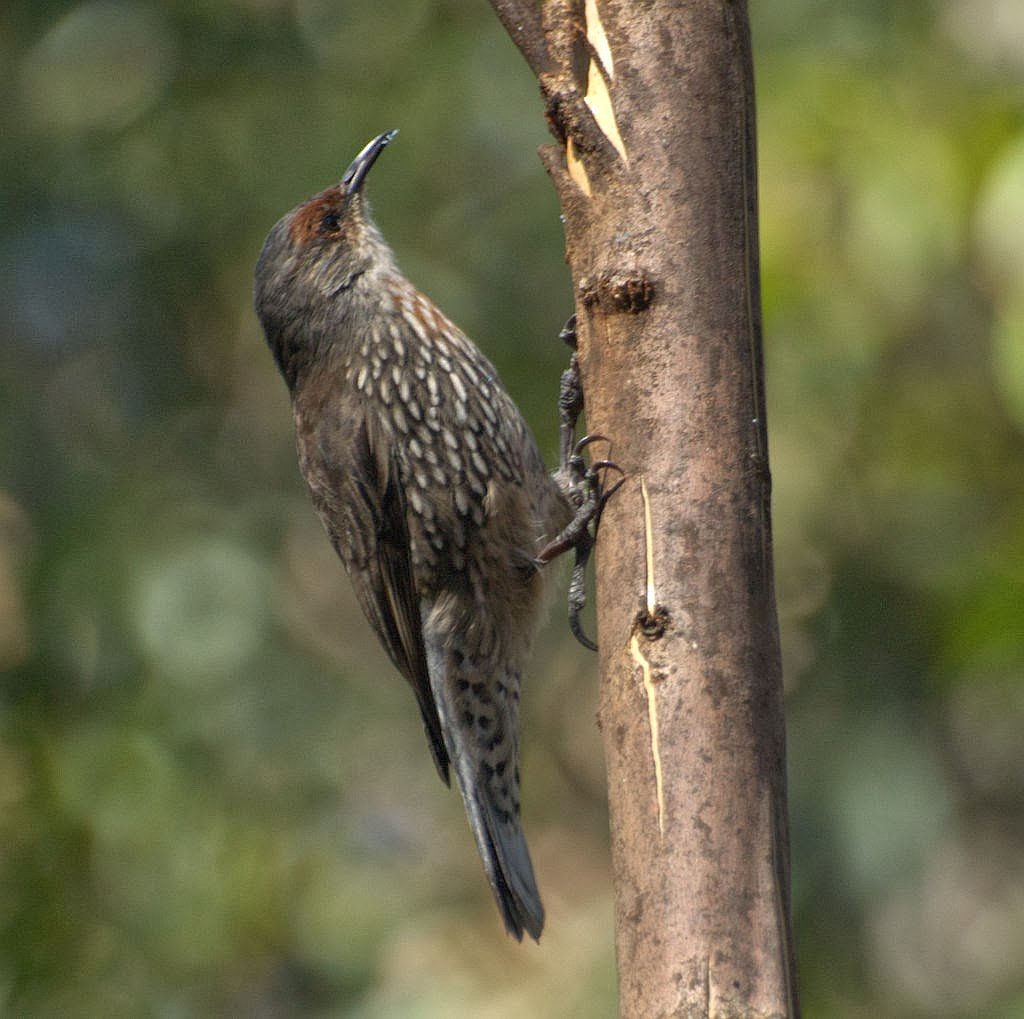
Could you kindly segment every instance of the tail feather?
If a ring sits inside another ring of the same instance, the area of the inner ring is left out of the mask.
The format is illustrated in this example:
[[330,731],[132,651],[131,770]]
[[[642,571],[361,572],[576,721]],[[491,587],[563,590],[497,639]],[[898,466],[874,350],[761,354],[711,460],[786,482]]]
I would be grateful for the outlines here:
[[544,910],[536,884],[528,847],[518,820],[506,821],[496,817],[492,804],[488,803],[486,794],[480,795],[481,784],[479,775],[463,779],[463,769],[456,763],[456,775],[469,820],[485,870],[507,930],[519,941],[525,931],[537,942],[544,926]]
[[544,924],[544,913],[519,815],[518,732],[518,681],[496,685],[507,694],[488,692],[480,681],[462,678],[467,666],[461,654],[441,648],[427,633],[426,648],[431,684],[448,753],[482,862],[507,930],[519,941],[525,932],[538,941]]

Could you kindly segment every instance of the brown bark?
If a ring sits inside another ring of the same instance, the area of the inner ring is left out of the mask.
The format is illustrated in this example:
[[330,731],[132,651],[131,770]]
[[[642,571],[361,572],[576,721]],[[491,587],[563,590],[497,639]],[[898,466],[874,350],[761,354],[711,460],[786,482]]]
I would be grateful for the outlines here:
[[576,298],[588,428],[614,440],[612,455],[629,479],[605,510],[597,553],[597,606],[602,676],[601,722],[609,780],[621,1015],[628,1017],[797,1015],[790,921],[789,855],[781,669],[773,584],[759,292],[754,99],[748,16],[744,2],[607,0],[491,1],[538,77],[557,144],[542,151],[561,200]]

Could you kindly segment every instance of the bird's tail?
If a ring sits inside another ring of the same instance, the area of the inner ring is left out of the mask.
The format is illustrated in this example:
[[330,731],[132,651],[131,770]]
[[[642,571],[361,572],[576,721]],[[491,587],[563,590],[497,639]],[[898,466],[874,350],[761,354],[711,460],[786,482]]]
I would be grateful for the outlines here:
[[427,655],[432,689],[440,717],[446,746],[483,864],[508,932],[521,941],[524,931],[537,941],[544,925],[544,913],[520,819],[519,792],[519,675],[509,672],[498,678],[476,674],[472,661],[455,648],[439,646],[427,638]]
[[539,939],[544,923],[544,912],[534,875],[528,847],[517,816],[509,818],[496,814],[494,803],[479,775],[463,777],[463,769],[456,764],[456,775],[469,820],[485,870],[507,930],[520,941],[525,930],[535,941]]

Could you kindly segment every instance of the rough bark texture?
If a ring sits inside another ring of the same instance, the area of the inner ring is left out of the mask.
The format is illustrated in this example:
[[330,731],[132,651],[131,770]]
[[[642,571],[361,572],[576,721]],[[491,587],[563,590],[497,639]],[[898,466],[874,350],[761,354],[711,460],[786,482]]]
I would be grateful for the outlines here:
[[744,2],[617,0],[546,0],[541,4],[491,0],[540,82],[552,131],[561,142],[542,151],[564,208],[568,258],[574,278],[588,429],[614,439],[612,455],[629,479],[605,510],[597,554],[597,606],[602,676],[601,723],[609,778],[621,1015],[629,1017],[797,1015],[790,927],[789,855],[781,669],[773,582],[759,297],[754,99],[748,16]]

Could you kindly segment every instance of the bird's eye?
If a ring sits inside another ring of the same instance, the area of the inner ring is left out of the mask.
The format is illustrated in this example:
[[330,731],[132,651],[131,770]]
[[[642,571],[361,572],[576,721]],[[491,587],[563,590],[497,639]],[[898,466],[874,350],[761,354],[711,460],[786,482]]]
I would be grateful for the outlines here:
[[340,227],[340,218],[338,212],[331,211],[324,214],[320,220],[318,229],[321,234],[334,234],[338,232]]

